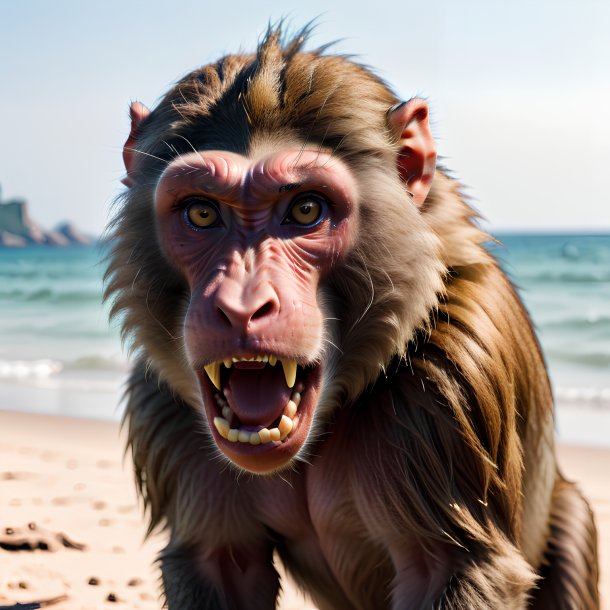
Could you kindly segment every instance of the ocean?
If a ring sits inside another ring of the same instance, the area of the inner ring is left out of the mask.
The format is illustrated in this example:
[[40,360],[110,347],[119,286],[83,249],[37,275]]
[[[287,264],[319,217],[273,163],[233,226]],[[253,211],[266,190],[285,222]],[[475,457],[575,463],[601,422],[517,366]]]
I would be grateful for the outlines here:
[[[118,329],[108,325],[106,307],[101,304],[103,267],[101,250],[96,246],[71,246],[64,248],[37,247],[0,250],[0,408],[93,418],[120,419],[122,390],[128,371],[128,362],[122,350]],[[501,244],[489,245],[519,290],[534,322],[545,354],[556,397],[558,436],[565,442],[610,446],[610,235],[545,235],[508,234],[497,236]]]
[[118,330],[109,325],[106,306],[102,306],[103,278],[103,255],[99,246],[73,245],[59,248],[39,246],[17,249],[0,249],[0,408],[93,418],[120,419],[121,388],[128,374],[128,363],[121,346]]

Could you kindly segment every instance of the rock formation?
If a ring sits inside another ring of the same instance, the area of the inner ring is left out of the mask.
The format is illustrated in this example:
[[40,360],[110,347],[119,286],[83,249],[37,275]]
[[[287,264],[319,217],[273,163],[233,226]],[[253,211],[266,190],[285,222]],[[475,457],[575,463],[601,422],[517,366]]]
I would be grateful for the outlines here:
[[32,245],[66,246],[73,244],[87,244],[95,242],[94,238],[84,234],[71,223],[62,223],[53,230],[46,230],[41,227],[30,218],[26,200],[22,199],[14,199],[2,201],[0,191],[0,247],[22,247]]

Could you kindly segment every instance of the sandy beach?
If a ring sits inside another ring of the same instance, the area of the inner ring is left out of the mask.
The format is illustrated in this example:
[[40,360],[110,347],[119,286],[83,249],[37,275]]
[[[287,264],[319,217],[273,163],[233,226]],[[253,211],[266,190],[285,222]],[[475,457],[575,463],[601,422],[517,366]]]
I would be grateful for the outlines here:
[[[145,528],[132,483],[129,461],[123,459],[123,447],[117,423],[0,411],[0,609],[20,604],[24,610],[47,607],[57,610],[98,610],[116,608],[155,610],[160,608],[157,568],[153,564],[155,555],[165,542],[162,533],[143,542]],[[579,481],[595,511],[600,534],[603,608],[610,609],[610,450],[562,445],[559,450],[561,464],[567,477]],[[292,583],[288,583],[280,606],[282,610],[313,610],[313,606],[300,595]]]

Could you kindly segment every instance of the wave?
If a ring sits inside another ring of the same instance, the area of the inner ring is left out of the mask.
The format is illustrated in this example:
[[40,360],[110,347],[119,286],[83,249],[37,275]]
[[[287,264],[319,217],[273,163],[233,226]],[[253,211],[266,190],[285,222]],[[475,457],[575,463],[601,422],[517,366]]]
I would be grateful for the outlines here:
[[66,362],[51,359],[0,361],[0,383],[16,384],[18,386],[54,391],[72,390],[85,392],[102,393],[117,393],[124,384],[129,370],[127,361],[99,356],[85,356]]
[[63,280],[68,276],[72,278],[81,278],[85,280],[95,277],[101,277],[102,273],[96,269],[63,269],[35,268],[9,268],[5,267],[0,269],[0,279],[13,280],[35,280],[39,282],[49,280],[53,282]]
[[97,288],[89,290],[65,291],[59,291],[48,288],[42,288],[34,290],[16,289],[0,291],[0,300],[38,303],[65,304],[69,304],[96,303],[101,304],[102,300],[102,289]]
[[545,352],[550,362],[554,360],[559,362],[585,366],[596,369],[610,367],[610,353],[605,351],[599,352],[588,352],[582,353],[554,348],[546,347]]
[[610,410],[610,387],[599,388],[589,387],[573,387],[557,386],[554,390],[555,397],[558,403],[577,403]]
[[596,316],[592,315],[589,317],[573,317],[560,320],[546,321],[542,321],[537,324],[539,329],[551,331],[594,331],[599,332],[608,331],[610,336],[610,316]]
[[100,323],[97,317],[89,321],[77,320],[73,322],[66,320],[49,323],[45,321],[20,324],[12,324],[10,328],[2,331],[5,338],[11,337],[13,344],[17,344],[26,339],[31,340],[32,337],[51,340],[55,342],[76,341],[81,342],[85,340],[96,341],[106,341],[116,339],[117,346],[119,342],[119,336],[112,326]]
[[571,284],[586,283],[597,284],[610,282],[610,271],[602,270],[598,272],[584,271],[548,271],[532,272],[522,269],[517,272],[513,269],[509,269],[509,274],[521,284],[528,282],[543,283],[573,283]]
[[38,359],[40,360],[26,361],[21,360],[13,361],[0,360],[0,380],[15,380],[38,379],[48,378],[61,372],[64,367],[63,363],[55,360],[45,359]]
[[128,368],[127,361],[121,358],[112,358],[96,355],[85,355],[63,364],[66,371],[81,371],[85,370],[106,371],[125,372]]
[[46,379],[57,376],[62,373],[93,371],[91,372],[116,372],[125,373],[128,369],[128,362],[121,357],[107,357],[99,355],[85,355],[69,361],[64,361],[49,359],[23,360],[0,360],[0,380],[11,380]]

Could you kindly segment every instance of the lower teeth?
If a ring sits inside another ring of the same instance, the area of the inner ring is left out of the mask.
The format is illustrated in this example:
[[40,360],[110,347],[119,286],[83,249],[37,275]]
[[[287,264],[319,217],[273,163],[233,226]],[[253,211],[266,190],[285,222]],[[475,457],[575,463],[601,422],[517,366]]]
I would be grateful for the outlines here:
[[290,433],[296,424],[295,417],[301,398],[300,392],[294,392],[289,400],[277,426],[271,429],[263,428],[257,431],[251,431],[241,428],[230,428],[230,423],[233,413],[228,404],[220,394],[215,395],[217,402],[221,407],[223,417],[215,417],[213,421],[215,427],[221,437],[231,442],[235,442],[248,443],[252,445],[266,444],[273,441],[280,441],[285,439]]

